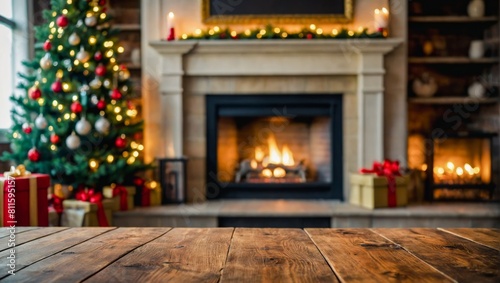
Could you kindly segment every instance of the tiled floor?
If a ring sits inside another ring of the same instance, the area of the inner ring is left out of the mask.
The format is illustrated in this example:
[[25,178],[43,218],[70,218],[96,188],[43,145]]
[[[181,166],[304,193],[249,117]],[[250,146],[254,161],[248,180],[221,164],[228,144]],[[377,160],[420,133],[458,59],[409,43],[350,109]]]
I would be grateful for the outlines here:
[[311,201],[297,200],[224,200],[220,201],[209,201],[197,204],[173,205],[155,207],[139,208],[125,212],[115,212],[113,225],[120,226],[170,226],[215,227],[219,226],[219,219],[224,217],[243,218],[275,217],[286,218],[323,218],[327,217],[331,219],[331,227],[493,227],[500,228],[500,203],[438,203],[416,204],[398,208],[387,208],[371,210],[336,201],[318,200]]

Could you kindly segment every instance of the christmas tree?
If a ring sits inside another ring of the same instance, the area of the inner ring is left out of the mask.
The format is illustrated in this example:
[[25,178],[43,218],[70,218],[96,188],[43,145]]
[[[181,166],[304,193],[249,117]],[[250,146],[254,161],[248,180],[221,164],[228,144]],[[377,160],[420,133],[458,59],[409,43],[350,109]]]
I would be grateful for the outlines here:
[[11,160],[18,164],[24,164],[28,171],[50,174],[53,183],[98,188],[112,183],[125,184],[131,183],[135,173],[149,168],[141,160],[140,156],[144,146],[140,143],[143,124],[137,116],[137,110],[129,99],[134,96],[129,71],[117,62],[117,55],[123,52],[123,48],[118,43],[118,31],[111,28],[110,17],[106,12],[106,0],[51,0],[51,9],[43,12],[46,23],[35,28],[36,45],[35,60],[23,63],[32,71],[28,74],[20,74],[23,82],[19,84],[22,94],[15,94],[10,98],[16,106],[12,111],[13,124],[10,135],[13,152],[4,155],[3,160]]

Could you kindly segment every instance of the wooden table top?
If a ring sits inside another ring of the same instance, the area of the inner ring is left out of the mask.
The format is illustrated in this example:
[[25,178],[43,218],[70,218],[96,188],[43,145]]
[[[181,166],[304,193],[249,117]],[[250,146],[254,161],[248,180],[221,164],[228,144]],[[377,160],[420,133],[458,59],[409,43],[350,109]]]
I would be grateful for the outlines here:
[[303,229],[245,228],[55,228],[18,227],[15,236],[15,275],[8,275],[11,251],[8,242],[13,236],[6,227],[0,230],[0,278],[7,282],[177,282],[398,282],[500,282],[500,229],[381,229]]

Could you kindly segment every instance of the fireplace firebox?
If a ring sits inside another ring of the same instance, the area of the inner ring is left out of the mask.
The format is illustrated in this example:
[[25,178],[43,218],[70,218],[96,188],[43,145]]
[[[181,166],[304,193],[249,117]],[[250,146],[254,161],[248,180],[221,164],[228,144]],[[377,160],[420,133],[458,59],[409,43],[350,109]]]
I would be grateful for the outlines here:
[[206,95],[207,135],[207,198],[213,199],[218,198],[327,199],[343,199],[342,187],[342,95],[328,94],[307,95],[295,94],[291,95]]
[[428,161],[424,168],[427,173],[427,181],[426,198],[429,200],[458,200],[463,201],[468,200],[472,201],[477,200],[492,200],[495,187],[494,179],[491,173],[499,171],[493,157],[498,155],[496,149],[493,145],[493,139],[497,136],[495,133],[473,132],[457,132],[455,133],[447,133],[446,136],[438,138],[431,138],[428,144]]

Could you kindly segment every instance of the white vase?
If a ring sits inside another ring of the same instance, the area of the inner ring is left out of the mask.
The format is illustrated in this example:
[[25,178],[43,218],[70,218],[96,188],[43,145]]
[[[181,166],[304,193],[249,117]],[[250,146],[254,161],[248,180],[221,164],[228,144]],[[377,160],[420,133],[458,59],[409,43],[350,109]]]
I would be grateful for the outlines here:
[[473,40],[470,45],[469,52],[469,57],[473,59],[475,59],[482,58],[484,54],[484,45],[483,41],[479,40]]
[[478,82],[474,82],[473,84],[469,86],[468,91],[468,93],[469,97],[478,98],[483,98],[485,93],[485,88],[482,84]]
[[475,17],[473,18],[479,17],[483,17],[485,12],[485,8],[484,1],[482,0],[472,0],[468,5],[467,11],[470,18],[471,17]]

